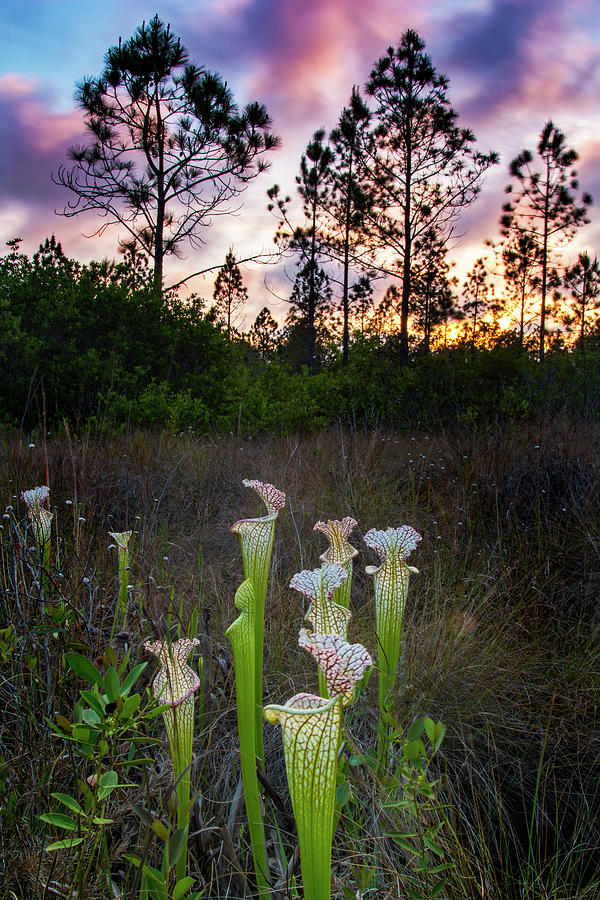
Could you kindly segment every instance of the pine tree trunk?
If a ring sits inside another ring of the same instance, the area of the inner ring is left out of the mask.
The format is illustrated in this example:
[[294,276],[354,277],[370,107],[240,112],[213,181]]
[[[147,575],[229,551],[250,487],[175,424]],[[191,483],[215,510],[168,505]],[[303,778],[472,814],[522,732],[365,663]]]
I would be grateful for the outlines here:
[[316,188],[313,204],[311,250],[310,258],[311,262],[309,287],[308,330],[308,367],[309,375],[314,374],[314,356],[315,334],[315,310],[316,306],[315,285],[316,245]]
[[161,113],[158,91],[158,79],[155,75],[155,87],[154,98],[156,114],[156,134],[158,146],[157,201],[157,206],[154,243],[154,270],[153,274],[154,288],[157,294],[162,293],[163,275],[164,243],[164,227],[166,203],[165,196],[164,171],[164,128]]
[[520,328],[519,333],[519,352],[522,353],[524,344],[524,322],[525,300],[526,299],[525,295],[526,287],[525,282],[525,278],[523,278],[521,300]]
[[351,191],[354,143],[350,147],[350,152],[348,166],[348,175],[346,189],[346,196],[344,246],[343,281],[343,332],[342,365],[346,366],[348,361],[349,341],[349,246],[351,203]]
[[540,322],[539,362],[543,364],[545,357],[545,338],[547,275],[548,235],[549,221],[549,181],[550,175],[547,167],[546,192],[544,210],[544,231],[542,261],[542,288]]
[[408,333],[408,327],[409,305],[411,285],[411,261],[412,239],[410,214],[411,216],[411,160],[410,151],[407,151],[407,158],[404,219],[404,261],[402,283],[402,290],[400,336],[399,358],[401,365],[407,364],[409,356]]

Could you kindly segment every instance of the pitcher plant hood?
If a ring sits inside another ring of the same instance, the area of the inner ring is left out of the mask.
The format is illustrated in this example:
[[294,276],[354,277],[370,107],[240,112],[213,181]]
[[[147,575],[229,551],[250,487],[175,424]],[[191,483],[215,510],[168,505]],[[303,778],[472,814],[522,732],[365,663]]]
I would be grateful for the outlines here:
[[347,632],[348,622],[351,617],[350,611],[333,600],[335,590],[347,579],[348,573],[341,565],[325,563],[319,569],[311,570],[304,570],[294,575],[290,583],[290,587],[300,592],[311,602],[305,617],[312,625],[315,632],[321,634],[336,634],[345,639]]
[[373,664],[370,654],[362,644],[350,644],[338,635],[309,633],[306,629],[301,629],[299,636],[298,644],[313,656],[322,672],[326,681],[329,697],[340,696],[344,707],[353,701],[355,684],[362,679],[365,670]]

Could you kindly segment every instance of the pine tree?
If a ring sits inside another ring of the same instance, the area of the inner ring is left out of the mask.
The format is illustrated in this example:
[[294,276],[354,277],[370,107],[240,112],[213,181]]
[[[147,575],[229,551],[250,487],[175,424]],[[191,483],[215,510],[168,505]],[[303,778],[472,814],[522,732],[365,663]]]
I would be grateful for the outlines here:
[[534,234],[514,228],[499,247],[504,268],[504,279],[508,289],[508,301],[512,303],[512,315],[518,324],[518,338],[519,350],[523,351],[525,340],[525,330],[530,320],[530,315],[540,289],[541,281],[542,251]]
[[461,308],[467,320],[471,320],[470,330],[471,334],[470,343],[472,353],[475,349],[478,330],[481,326],[481,322],[484,315],[494,307],[494,286],[488,281],[489,275],[485,260],[480,257],[476,261],[472,268],[468,273],[462,289],[462,295]]
[[264,307],[258,314],[248,333],[248,338],[250,343],[258,352],[264,360],[270,359],[275,352],[277,341],[278,325],[267,307]]
[[52,180],[68,188],[75,195],[60,214],[70,216],[93,210],[105,220],[95,234],[102,234],[108,226],[120,224],[153,260],[155,289],[162,289],[164,256],[177,253],[185,240],[195,247],[202,245],[202,233],[214,214],[228,211],[230,201],[244,190],[250,181],[267,167],[261,156],[279,142],[270,132],[270,120],[265,107],[252,101],[240,113],[225,82],[219,76],[189,62],[187,50],[157,15],[146,25],[145,21],[131,38],[108,49],[103,73],[97,78],[86,78],[77,84],[75,97],[84,114],[91,141],[87,146],[70,148],[71,169],[61,166]]
[[228,340],[230,340],[232,333],[236,331],[242,320],[242,310],[248,295],[247,289],[243,284],[242,275],[231,247],[226,255],[225,261],[216,278],[213,293],[216,321],[225,326]]
[[423,334],[421,349],[426,353],[430,351],[433,328],[446,322],[455,303],[454,288],[458,279],[449,277],[452,266],[446,258],[446,246],[433,229],[424,235],[422,239],[415,241],[411,285],[410,311],[416,328]]
[[365,334],[369,320],[373,313],[373,284],[370,278],[366,275],[361,275],[353,284],[349,290],[349,305],[351,316],[351,320],[360,331],[361,335]]
[[600,317],[600,263],[597,257],[591,258],[588,252],[579,253],[577,262],[565,271],[563,283],[571,295],[571,315],[563,314],[563,322],[569,330],[575,326],[578,331],[578,346],[583,352],[585,341],[585,335],[598,321]]
[[376,102],[372,152],[373,162],[372,175],[378,197],[375,213],[371,218],[372,238],[378,242],[384,259],[393,251],[398,260],[396,271],[388,267],[390,275],[401,271],[402,297],[400,309],[400,358],[403,363],[408,359],[408,326],[410,306],[412,261],[414,245],[432,227],[443,240],[451,234],[458,214],[477,197],[485,170],[498,161],[495,153],[481,154],[474,149],[475,138],[470,130],[456,126],[457,115],[448,101],[448,78],[437,73],[429,57],[424,51],[425,44],[415,31],[407,30],[396,48],[391,47],[375,65],[367,85],[367,92]]
[[329,292],[327,302],[331,299],[330,282],[319,264],[323,254],[323,242],[320,224],[320,218],[330,195],[329,169],[333,159],[333,151],[324,143],[325,135],[324,128],[315,132],[301,159],[300,175],[296,177],[297,189],[303,201],[304,221],[302,225],[292,226],[288,211],[290,197],[282,198],[278,184],[268,191],[269,211],[276,211],[280,217],[276,240],[284,251],[291,251],[299,256],[298,290],[294,287],[291,303],[297,305],[301,301],[306,317],[308,373],[313,374],[315,359],[315,320],[317,309],[322,303],[322,298],[319,294],[319,285],[325,278]]
[[[577,229],[589,221],[586,214],[592,199],[588,193],[583,193],[579,201],[573,193],[579,186],[573,165],[578,157],[576,150],[567,148],[565,135],[549,120],[542,130],[537,148],[539,168],[534,167],[534,156],[529,150],[523,150],[510,164],[510,174],[517,184],[519,191],[514,200],[505,204],[501,224],[505,235],[515,228],[532,235],[541,248],[541,296],[539,338],[539,360],[544,362],[545,346],[547,300],[550,266],[554,244],[572,238]],[[506,188],[507,193],[512,193],[514,185],[512,181]]]
[[[326,253],[340,264],[342,269],[342,289],[341,306],[343,322],[342,333],[342,364],[346,365],[348,360],[350,324],[350,305],[352,301],[352,287],[350,283],[351,266],[363,271],[369,268],[367,259],[369,248],[365,246],[365,218],[367,211],[372,205],[372,192],[366,176],[365,165],[365,147],[367,142],[370,113],[355,85],[352,92],[349,106],[343,109],[337,127],[331,132],[330,139],[334,153],[330,169],[331,193],[327,208],[326,231]],[[360,274],[354,290],[361,294]]]

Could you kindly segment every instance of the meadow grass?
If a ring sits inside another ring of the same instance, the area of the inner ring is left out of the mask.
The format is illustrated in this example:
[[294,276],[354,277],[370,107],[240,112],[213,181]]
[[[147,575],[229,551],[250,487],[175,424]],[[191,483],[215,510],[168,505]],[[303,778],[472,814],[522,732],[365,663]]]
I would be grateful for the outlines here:
[[[405,642],[392,713],[403,728],[423,714],[444,722],[447,735],[431,766],[440,805],[424,812],[428,825],[443,822],[437,838],[450,865],[443,895],[451,900],[475,898],[573,900],[600,896],[600,735],[598,730],[600,695],[600,524],[599,431],[590,424],[563,419],[521,425],[506,431],[456,429],[433,433],[330,430],[315,434],[270,438],[176,436],[135,432],[112,436],[58,434],[1,437],[0,485],[5,506],[0,545],[0,785],[3,797],[0,834],[1,898],[66,897],[72,861],[68,853],[43,853],[49,830],[37,817],[52,807],[52,791],[74,792],[85,771],[63,743],[51,736],[48,720],[70,715],[81,687],[65,664],[65,653],[73,648],[99,663],[109,642],[119,590],[118,563],[107,533],[132,529],[128,627],[111,638],[118,657],[144,658],[142,644],[148,637],[165,635],[169,613],[185,625],[199,608],[205,695],[204,730],[195,740],[192,783],[202,799],[192,811],[188,870],[208,899],[252,896],[252,860],[242,814],[231,647],[223,634],[236,615],[233,596],[243,577],[237,538],[228,531],[235,520],[261,512],[242,478],[272,482],[288,496],[276,528],[266,605],[264,703],[280,703],[299,689],[317,691],[315,669],[296,645],[305,612],[301,595],[287,587],[294,572],[316,567],[326,541],[312,529],[316,521],[351,516],[357,520],[349,641],[360,641],[376,656],[372,583],[363,568],[378,561],[361,539],[369,529],[411,524],[424,538],[410,560],[421,572],[412,579],[404,623]],[[398,811],[385,806],[394,778],[380,780],[358,757],[377,742],[377,680],[374,676],[347,717],[346,774],[350,788],[334,839],[332,898],[405,898],[411,889],[429,896],[411,857],[391,835],[411,828]],[[145,834],[133,804],[163,813],[172,778],[166,741],[162,740],[141,786],[114,793],[106,851],[115,896],[137,897],[124,855],[140,852]],[[274,898],[294,897],[295,842],[279,731],[265,725],[265,822]],[[49,483],[53,522],[49,596],[45,596],[20,491]],[[87,888],[90,900],[107,897],[106,875],[96,871]],[[160,848],[154,838],[145,849],[152,865],[160,865]],[[158,719],[152,735],[165,738]]]

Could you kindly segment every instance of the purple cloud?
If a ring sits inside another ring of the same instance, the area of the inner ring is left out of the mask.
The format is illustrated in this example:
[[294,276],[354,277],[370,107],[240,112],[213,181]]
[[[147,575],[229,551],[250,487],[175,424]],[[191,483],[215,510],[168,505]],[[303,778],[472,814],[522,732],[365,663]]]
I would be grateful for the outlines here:
[[439,56],[441,63],[463,96],[459,111],[467,117],[486,123],[496,120],[500,112],[509,120],[512,112],[518,121],[524,115],[539,115],[541,120],[557,114],[558,108],[588,105],[591,98],[598,95],[600,84],[600,54],[597,43],[590,38],[588,25],[594,6],[586,0],[570,4],[557,0],[496,0],[479,11],[460,12],[447,20],[442,30],[438,30]]
[[0,80],[0,198],[5,202],[25,203],[46,211],[50,205],[64,205],[64,191],[53,184],[49,174],[65,161],[68,146],[82,138],[83,130],[82,118],[79,112],[59,113],[52,112],[42,90],[34,83],[17,75],[5,75]]

